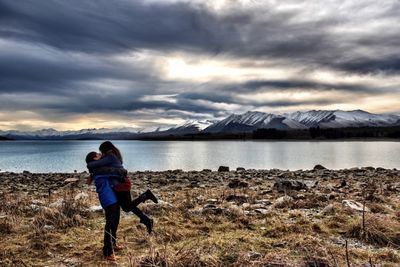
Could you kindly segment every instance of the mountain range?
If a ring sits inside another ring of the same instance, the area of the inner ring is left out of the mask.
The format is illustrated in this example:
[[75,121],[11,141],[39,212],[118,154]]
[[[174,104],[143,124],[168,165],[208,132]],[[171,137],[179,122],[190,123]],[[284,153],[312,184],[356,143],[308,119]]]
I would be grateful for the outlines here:
[[259,129],[295,130],[308,129],[313,127],[326,128],[369,127],[381,127],[400,126],[400,114],[375,114],[360,110],[347,111],[339,110],[312,110],[310,111],[299,111],[291,113],[275,114],[255,111],[251,111],[241,114],[233,114],[222,120],[218,121],[188,121],[181,125],[177,125],[170,128],[164,128],[156,127],[148,129],[125,128],[109,129],[84,129],[76,131],[58,131],[54,129],[44,129],[36,131],[0,131],[0,136],[20,140],[33,140],[44,139],[48,140],[85,139],[137,139],[151,137],[174,136],[179,136],[202,133],[209,134],[224,134],[249,133]]

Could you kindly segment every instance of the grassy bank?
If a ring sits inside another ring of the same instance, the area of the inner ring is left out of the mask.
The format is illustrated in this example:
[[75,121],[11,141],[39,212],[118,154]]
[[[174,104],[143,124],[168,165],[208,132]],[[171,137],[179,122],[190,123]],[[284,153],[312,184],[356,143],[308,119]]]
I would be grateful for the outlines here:
[[[168,172],[137,172],[130,175],[134,183],[133,195],[150,187],[161,199],[160,204],[142,203],[143,210],[155,219],[154,232],[150,237],[134,215],[122,214],[118,235],[118,242],[125,245],[126,249],[117,253],[119,266],[345,266],[349,263],[353,266],[400,266],[400,226],[400,178],[398,170],[390,170],[367,168],[337,171],[323,170],[299,171],[295,172],[272,170],[267,171],[193,172],[172,171]],[[21,174],[1,173],[0,178],[2,189],[0,196],[0,234],[2,242],[0,249],[0,265],[33,266],[74,266],[113,265],[102,260],[101,253],[104,220],[102,212],[95,211],[94,207],[98,202],[94,188],[83,185],[85,174]],[[285,184],[275,185],[277,181],[300,181],[305,187]],[[39,180],[43,184],[31,191],[29,184],[34,183]],[[67,178],[79,178],[77,183],[63,182]]]

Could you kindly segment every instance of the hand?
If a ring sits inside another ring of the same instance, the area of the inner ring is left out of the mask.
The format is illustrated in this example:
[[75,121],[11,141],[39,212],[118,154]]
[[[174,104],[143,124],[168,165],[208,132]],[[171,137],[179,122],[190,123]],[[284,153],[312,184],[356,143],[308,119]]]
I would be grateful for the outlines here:
[[92,182],[92,176],[88,176],[90,177],[87,177],[86,182],[86,184],[90,185]]

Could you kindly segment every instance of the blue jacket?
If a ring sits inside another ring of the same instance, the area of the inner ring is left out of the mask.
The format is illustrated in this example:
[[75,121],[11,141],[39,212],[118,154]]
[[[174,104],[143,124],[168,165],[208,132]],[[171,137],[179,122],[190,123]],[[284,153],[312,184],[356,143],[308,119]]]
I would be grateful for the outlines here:
[[97,175],[93,177],[95,186],[96,186],[96,191],[98,194],[101,206],[105,208],[110,205],[114,204],[118,202],[117,199],[116,195],[110,184],[109,177],[109,175]]

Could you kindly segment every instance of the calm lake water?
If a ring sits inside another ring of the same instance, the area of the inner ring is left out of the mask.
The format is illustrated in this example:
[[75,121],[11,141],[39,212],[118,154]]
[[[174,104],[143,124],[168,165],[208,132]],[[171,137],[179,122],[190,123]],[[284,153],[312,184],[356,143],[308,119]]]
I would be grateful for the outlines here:
[[[129,171],[142,170],[166,170],[170,169],[199,170],[206,168],[216,170],[221,164],[232,168],[241,167],[259,169],[269,169],[274,168],[295,170],[300,169],[309,169],[317,164],[321,164],[328,168],[335,169],[368,166],[391,168],[400,168],[400,142],[372,141],[366,141],[310,142],[299,141],[293,142],[242,141],[114,141],[115,145],[119,147],[124,157],[124,165]],[[82,171],[86,169],[84,158],[88,152],[97,150],[102,141],[1,141],[0,146],[0,171],[10,171],[19,172],[26,170],[33,172],[63,172]]]

